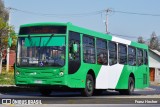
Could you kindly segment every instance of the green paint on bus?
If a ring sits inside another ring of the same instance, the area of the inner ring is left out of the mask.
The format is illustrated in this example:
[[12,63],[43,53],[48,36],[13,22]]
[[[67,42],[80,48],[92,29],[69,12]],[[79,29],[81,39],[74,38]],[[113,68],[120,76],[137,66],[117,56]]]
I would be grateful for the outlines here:
[[144,88],[149,86],[149,78],[148,55],[148,48],[146,45],[116,37],[115,36],[94,31],[84,28],[76,26],[71,23],[59,23],[47,22],[45,23],[34,23],[22,25],[20,27],[18,39],[17,44],[17,48],[15,68],[15,81],[16,85],[21,86],[34,86],[40,88],[42,94],[46,95],[50,94],[50,90],[63,89],[67,88],[72,89],[76,89],[81,90],[83,95],[90,96],[98,90],[113,89],[118,91],[123,94],[129,94],[136,88]]

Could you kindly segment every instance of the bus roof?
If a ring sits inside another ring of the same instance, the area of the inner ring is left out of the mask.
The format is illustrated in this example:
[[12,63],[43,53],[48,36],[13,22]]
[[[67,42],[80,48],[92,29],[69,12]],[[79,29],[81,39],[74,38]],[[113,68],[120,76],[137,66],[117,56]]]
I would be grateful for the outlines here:
[[52,22],[43,22],[39,23],[34,23],[24,24],[19,27],[23,27],[36,26],[43,26],[50,25],[63,26],[67,26],[67,24],[72,24],[70,22],[66,23]]
[[114,36],[114,35],[102,33],[91,30],[84,28],[76,26],[72,24],[69,24],[68,27],[69,30],[77,31],[77,32],[89,35],[93,36],[92,35],[96,37],[100,38],[104,39],[102,38],[109,40],[124,44],[130,45],[138,48],[148,49],[148,46],[144,44],[139,43],[134,41],[132,41],[125,39]]
[[73,24],[69,22],[65,23],[53,22],[42,22],[40,23],[34,23],[24,24],[19,27],[23,27],[36,26],[42,26],[51,25],[62,26],[66,26],[69,30],[77,32],[88,35],[94,36],[100,38],[102,38],[113,41],[120,43],[121,43],[133,46],[139,48],[149,49],[148,48],[148,46],[147,45],[136,42],[121,38],[114,36],[110,34],[107,34],[98,32],[88,29],[73,25]]

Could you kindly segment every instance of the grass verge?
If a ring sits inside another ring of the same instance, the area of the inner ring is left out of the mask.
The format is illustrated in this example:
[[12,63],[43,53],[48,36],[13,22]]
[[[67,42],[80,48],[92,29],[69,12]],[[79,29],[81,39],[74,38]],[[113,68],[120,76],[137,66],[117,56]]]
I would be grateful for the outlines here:
[[7,72],[3,71],[2,72],[0,75],[0,85],[14,85],[15,84],[14,77],[14,72],[12,71]]

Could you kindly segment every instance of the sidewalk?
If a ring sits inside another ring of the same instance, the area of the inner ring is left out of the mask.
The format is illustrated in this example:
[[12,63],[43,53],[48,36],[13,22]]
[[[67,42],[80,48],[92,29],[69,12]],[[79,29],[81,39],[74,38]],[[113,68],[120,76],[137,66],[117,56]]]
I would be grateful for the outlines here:
[[151,82],[150,80],[150,85],[156,86],[160,86],[160,83],[156,82]]

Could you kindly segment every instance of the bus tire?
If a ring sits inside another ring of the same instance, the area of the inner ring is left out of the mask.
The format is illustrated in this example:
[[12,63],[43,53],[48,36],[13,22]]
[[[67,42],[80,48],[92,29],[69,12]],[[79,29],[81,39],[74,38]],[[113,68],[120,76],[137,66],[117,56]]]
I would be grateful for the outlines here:
[[52,90],[51,89],[41,88],[40,87],[40,92],[42,96],[49,96],[52,92]]
[[119,91],[120,94],[123,95],[131,95],[134,91],[135,86],[135,82],[133,78],[134,77],[129,77],[128,84],[128,89],[120,90]]
[[81,93],[83,94],[81,95],[88,97],[93,95],[94,89],[94,82],[93,78],[91,74],[87,74],[85,87],[86,88],[82,89]]

